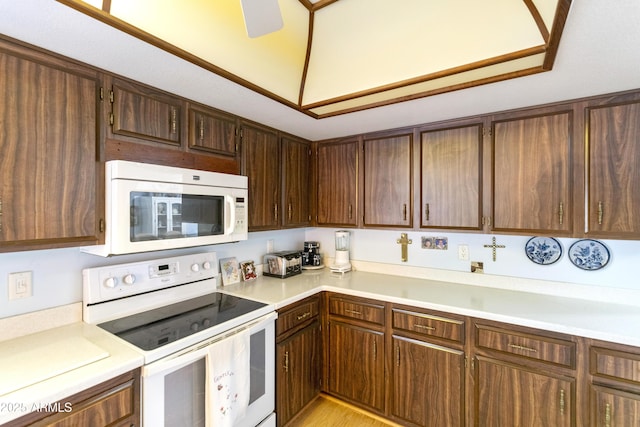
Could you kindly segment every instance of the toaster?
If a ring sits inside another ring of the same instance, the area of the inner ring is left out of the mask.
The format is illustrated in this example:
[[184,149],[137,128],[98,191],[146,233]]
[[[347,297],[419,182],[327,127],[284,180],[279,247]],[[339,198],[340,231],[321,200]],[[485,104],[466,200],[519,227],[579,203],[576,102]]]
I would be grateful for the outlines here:
[[283,251],[281,252],[276,252],[265,255],[264,262],[263,275],[268,276],[283,278],[289,277],[294,275],[301,274],[302,270],[301,251]]

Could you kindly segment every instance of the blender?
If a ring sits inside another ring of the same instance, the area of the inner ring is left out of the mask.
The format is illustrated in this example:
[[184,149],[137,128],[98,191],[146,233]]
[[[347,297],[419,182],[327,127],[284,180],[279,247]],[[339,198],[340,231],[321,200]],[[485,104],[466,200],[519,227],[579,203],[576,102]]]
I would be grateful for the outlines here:
[[349,245],[350,235],[349,231],[341,230],[336,232],[335,239],[335,255],[334,264],[329,267],[332,272],[337,272],[342,273],[346,272],[351,271],[351,265],[349,261]]

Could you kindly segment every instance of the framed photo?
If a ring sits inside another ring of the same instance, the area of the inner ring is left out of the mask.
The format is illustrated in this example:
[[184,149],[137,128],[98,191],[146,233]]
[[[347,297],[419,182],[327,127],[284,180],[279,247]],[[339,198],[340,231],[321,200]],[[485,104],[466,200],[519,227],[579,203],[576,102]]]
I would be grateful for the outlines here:
[[257,278],[254,262],[255,261],[251,260],[249,261],[245,261],[240,263],[240,265],[242,276],[242,280],[245,281],[249,281],[253,280]]
[[228,285],[240,282],[240,274],[238,262],[235,257],[226,258],[220,259],[220,263],[222,278],[222,285]]

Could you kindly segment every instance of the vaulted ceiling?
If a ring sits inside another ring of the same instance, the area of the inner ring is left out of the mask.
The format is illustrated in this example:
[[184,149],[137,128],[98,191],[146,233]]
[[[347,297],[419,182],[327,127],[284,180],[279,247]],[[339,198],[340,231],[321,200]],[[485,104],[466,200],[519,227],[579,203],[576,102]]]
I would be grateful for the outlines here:
[[211,1],[207,0],[172,1],[144,0],[59,0],[65,4],[206,69],[316,118],[321,118],[551,70],[569,10],[571,0],[362,0],[279,0],[283,25],[281,29],[258,37],[248,37],[240,0]]
[[[361,84],[368,89],[344,89],[337,86],[335,75],[327,76],[319,87],[324,91],[317,100],[301,99],[300,89],[311,76],[311,63],[304,82],[300,76],[290,77],[290,92],[276,94],[275,87],[262,88],[262,82],[252,82],[236,70],[225,70],[220,63],[185,54],[185,48],[160,41],[160,37],[144,40],[131,33],[133,25],[120,20],[121,28],[106,23],[101,2],[95,10],[100,17],[86,14],[57,0],[0,1],[0,33],[166,91],[311,140],[319,140],[477,115],[619,91],[640,88],[640,0],[575,0],[571,2],[558,46],[552,43],[555,24],[544,23],[550,35],[548,40],[539,31],[541,43],[531,46],[545,46],[544,57],[555,51],[551,70],[483,84],[461,84],[459,89],[448,91],[433,90],[406,95],[369,104],[371,97],[385,94],[364,93],[371,89],[381,89],[376,79],[392,72],[401,73],[408,51],[416,63],[435,37],[436,49],[452,42],[442,34],[422,38],[422,43],[397,42],[395,31],[386,23],[350,18],[341,28],[357,39],[367,32],[372,36],[370,46],[351,46],[351,53],[343,57],[330,57],[334,64],[327,72],[344,74],[344,84]],[[285,24],[283,34],[287,32],[288,2],[302,17],[295,23],[308,30],[300,30],[299,43],[306,59],[309,26],[321,27],[321,15],[352,5],[375,5],[379,0],[279,0]],[[489,16],[479,11],[477,16],[468,16],[463,25],[457,27],[457,36],[466,37],[466,43],[488,49],[482,41],[499,22],[510,22],[509,16]],[[413,0],[387,0],[400,10],[388,11],[390,18],[406,20],[400,34],[426,34],[431,27],[442,24],[423,14],[421,19],[414,19]],[[254,52],[258,77],[270,74],[285,75],[285,71],[271,69],[275,56],[258,47]],[[412,82],[425,77],[436,77],[429,71],[414,69],[419,76],[398,75],[381,85]],[[532,19],[529,5],[533,4],[542,18],[550,16],[538,1],[512,0],[509,7],[526,5]],[[351,96],[354,90],[366,101],[365,106],[344,109],[341,103]],[[330,108],[337,107],[338,114],[328,113],[312,105],[313,111],[300,110],[323,97]],[[332,47],[334,52],[350,41],[350,35],[335,37]],[[188,0],[148,0],[154,5],[169,3],[184,4]],[[252,40],[260,44],[281,35],[274,33]],[[237,4],[242,0],[205,0],[209,3]],[[236,19],[241,26],[242,18],[240,6],[234,6]],[[182,32],[186,36],[199,35],[190,28]],[[318,47],[317,36],[313,34],[311,50]],[[438,4],[453,3],[460,0],[438,0]],[[203,44],[214,44],[202,34]],[[246,38],[244,28],[234,30]],[[421,3],[435,4],[437,0],[422,0]],[[403,66],[393,69],[394,60]],[[138,29],[144,36],[149,37],[149,32]],[[435,61],[431,50],[427,59]],[[305,90],[301,96],[313,94]],[[243,56],[240,49],[234,55]],[[472,3],[490,3],[476,0]]]

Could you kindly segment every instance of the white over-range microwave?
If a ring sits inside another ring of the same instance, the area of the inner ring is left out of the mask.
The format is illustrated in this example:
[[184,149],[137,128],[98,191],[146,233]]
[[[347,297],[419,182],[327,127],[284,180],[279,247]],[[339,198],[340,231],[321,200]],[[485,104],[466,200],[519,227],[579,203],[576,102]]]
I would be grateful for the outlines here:
[[81,248],[85,252],[106,256],[191,247],[240,241],[248,239],[248,199],[248,178],[243,176],[118,160],[106,162],[105,183],[106,196],[105,207],[106,215],[105,244]]

